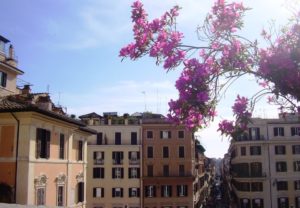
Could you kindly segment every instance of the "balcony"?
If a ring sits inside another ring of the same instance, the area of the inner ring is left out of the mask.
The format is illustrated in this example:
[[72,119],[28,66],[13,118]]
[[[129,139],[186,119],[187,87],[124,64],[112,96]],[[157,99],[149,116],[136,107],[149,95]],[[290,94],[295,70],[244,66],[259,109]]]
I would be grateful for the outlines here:
[[94,164],[97,165],[103,165],[104,163],[104,159],[94,159]]
[[130,165],[139,165],[140,164],[140,160],[138,159],[130,159],[129,162]]
[[267,177],[267,175],[264,171],[264,173],[260,172],[254,172],[250,174],[248,173],[237,171],[233,172],[235,171],[231,171],[230,174],[231,174],[233,178],[263,178]]
[[238,142],[249,141],[260,141],[265,140],[265,139],[264,135],[260,135],[252,136],[251,137],[247,134],[243,134],[245,135],[241,135],[237,137],[234,141]]
[[117,159],[113,160],[113,165],[122,165],[123,164],[123,160],[115,160]]

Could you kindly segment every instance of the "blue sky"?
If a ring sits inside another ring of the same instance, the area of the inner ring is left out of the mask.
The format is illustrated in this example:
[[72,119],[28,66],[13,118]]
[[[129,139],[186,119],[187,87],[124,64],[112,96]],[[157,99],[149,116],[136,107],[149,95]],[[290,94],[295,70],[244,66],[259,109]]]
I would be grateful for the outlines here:
[[[69,114],[82,115],[93,111],[99,113],[111,111],[117,111],[120,115],[126,112],[131,113],[147,110],[152,112],[166,114],[168,108],[167,103],[169,99],[178,97],[173,83],[179,75],[180,70],[167,73],[159,66],[155,66],[155,60],[146,58],[133,62],[129,60],[122,61],[118,56],[120,48],[132,41],[130,10],[131,0],[110,1],[98,0],[45,0],[41,1],[35,0],[3,0],[1,4],[0,21],[0,34],[9,39],[14,46],[19,63],[19,68],[25,72],[21,79],[32,84],[33,92],[45,92],[49,91],[54,102],[66,107]],[[144,0],[143,2],[150,18],[159,16],[166,10],[177,4],[182,7],[181,14],[178,20],[178,28],[185,33],[185,43],[192,44],[197,44],[195,30],[196,26],[201,24],[213,1],[209,0],[166,0],[162,1]],[[237,94],[251,94],[257,87],[253,82],[252,77],[234,84],[218,108],[219,116],[206,131],[200,133],[201,141],[207,150],[206,155],[213,157],[222,157],[226,151],[228,144],[227,139],[222,139],[216,131],[218,119],[231,117],[231,106]],[[244,35],[251,39],[258,38],[263,27],[268,27],[268,20],[275,19],[280,25],[287,19],[288,13],[286,6],[294,1],[278,0],[248,0],[243,3],[252,8],[246,18],[246,27]],[[265,117],[276,117],[276,110],[260,102],[254,115]]]

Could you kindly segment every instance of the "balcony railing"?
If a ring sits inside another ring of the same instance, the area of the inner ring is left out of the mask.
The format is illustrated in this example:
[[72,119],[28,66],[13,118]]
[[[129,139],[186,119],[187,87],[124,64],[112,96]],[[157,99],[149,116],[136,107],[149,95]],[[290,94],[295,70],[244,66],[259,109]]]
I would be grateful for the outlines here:
[[138,159],[130,159],[129,162],[130,165],[136,165],[140,164],[140,160]]
[[113,165],[119,165],[123,164],[123,160],[113,160]]
[[251,138],[248,134],[244,134],[244,135],[239,136],[233,141],[238,141],[236,142],[243,141],[254,141],[265,140],[265,139],[264,135],[251,136]]
[[94,164],[97,165],[103,165],[104,163],[104,159],[94,159]]
[[267,174],[265,173],[256,173],[256,172],[251,174],[247,173],[249,174],[242,172],[235,172],[231,171],[231,175],[235,178],[263,178],[267,177]]

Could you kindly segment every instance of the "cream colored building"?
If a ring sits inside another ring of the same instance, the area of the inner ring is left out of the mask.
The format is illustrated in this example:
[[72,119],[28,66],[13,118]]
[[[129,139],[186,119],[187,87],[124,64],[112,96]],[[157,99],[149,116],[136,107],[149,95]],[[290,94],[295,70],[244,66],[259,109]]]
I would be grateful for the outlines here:
[[233,140],[232,141],[229,149],[231,164],[229,168],[230,172],[231,186],[240,207],[251,208],[292,208],[300,208],[300,124],[298,115],[281,115],[279,119],[253,119],[253,123],[249,125],[249,131],[242,136]]
[[94,208],[141,208],[141,184],[140,180],[141,172],[141,127],[138,119],[132,120],[117,116],[115,113],[108,114],[104,117],[103,117],[93,113],[79,117],[89,124],[89,128],[95,129],[98,133],[97,136],[89,137],[88,148],[87,191],[87,207]]
[[8,57],[5,52],[5,44],[9,41],[0,36],[0,75],[1,80],[0,93],[0,182],[1,190],[7,190],[0,194],[0,202],[21,204],[24,205],[40,205],[52,207],[56,206],[75,207],[85,207],[86,201],[86,190],[87,144],[87,138],[96,131],[86,128],[86,125],[80,121],[69,117],[65,115],[61,108],[54,105],[47,93],[31,93],[29,85],[24,86],[22,90],[17,89],[16,84],[17,75],[23,74],[22,71],[16,68],[16,61],[13,60],[13,50],[10,46]]
[[12,45],[8,46],[7,45],[10,41],[2,36],[0,34],[0,97],[12,94],[17,94],[19,91],[16,86],[17,80],[17,76],[24,74],[22,73],[24,72],[17,68],[17,62],[14,55],[14,50]]

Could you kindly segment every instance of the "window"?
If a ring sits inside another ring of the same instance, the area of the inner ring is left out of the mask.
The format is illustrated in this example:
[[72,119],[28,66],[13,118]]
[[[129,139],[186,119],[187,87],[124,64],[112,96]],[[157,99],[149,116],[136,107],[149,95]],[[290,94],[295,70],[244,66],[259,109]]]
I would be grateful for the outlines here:
[[152,146],[148,146],[147,149],[147,157],[149,158],[153,158],[153,147]]
[[64,159],[64,151],[65,147],[64,149],[65,145],[65,141],[64,134],[60,134],[59,149],[59,159]]
[[120,132],[116,132],[115,135],[115,145],[121,145],[121,133]]
[[135,151],[132,151],[128,152],[129,165],[130,164],[139,164],[140,154],[139,152]]
[[241,147],[241,156],[245,156],[246,154],[246,147]]
[[254,192],[262,192],[263,190],[263,183],[261,182],[255,182],[251,183],[251,191]]
[[163,158],[169,158],[169,148],[165,146],[163,148]]
[[45,195],[46,197],[45,188],[43,187],[41,187],[37,189],[36,196],[36,204],[39,205],[45,205]]
[[288,208],[289,206],[289,204],[288,197],[281,197],[279,198],[278,199],[278,208]]
[[131,145],[137,145],[137,132],[131,132]]
[[77,194],[78,197],[77,200],[78,204],[80,202],[84,202],[84,183],[83,182],[79,182],[77,185],[78,189],[77,188],[78,193],[77,191],[78,196]]
[[104,178],[104,168],[93,168],[93,178]]
[[102,145],[103,143],[103,134],[104,133],[101,132],[97,133],[96,144],[98,145]]
[[93,197],[96,198],[103,198],[104,196],[104,188],[100,187],[95,187],[97,188],[93,188]]
[[300,136],[300,127],[291,127],[291,136]]
[[275,137],[278,136],[284,136],[284,128],[282,127],[275,127],[274,126],[273,131]]
[[169,131],[163,130],[165,131],[160,131],[160,138],[163,139],[170,139],[171,137],[171,131]]
[[93,156],[95,166],[96,165],[100,165],[104,164],[104,152],[102,151],[95,151],[94,153],[93,151]]
[[36,158],[47,158],[47,160],[50,156],[50,139],[51,135],[50,131],[49,131],[45,129],[37,128],[36,135]]
[[153,165],[147,165],[147,176],[149,177],[153,177]]
[[287,166],[286,162],[276,162],[276,171],[279,172],[286,172],[287,170]]
[[64,186],[58,186],[57,191],[57,206],[64,206]]
[[185,169],[184,165],[179,165],[179,176],[185,176]]
[[113,153],[112,151],[112,155],[113,163],[114,165],[118,165],[123,164],[123,152],[119,151],[114,151]]
[[296,180],[295,182],[294,180],[294,189],[296,190],[300,190],[300,180]]
[[128,177],[131,178],[140,178],[140,168],[129,168],[128,171]]
[[180,139],[184,139],[184,131],[180,130],[182,131],[178,131],[178,138]]
[[112,197],[123,197],[123,188],[112,188]]
[[292,148],[293,154],[300,154],[300,145],[293,145]]
[[147,131],[147,139],[152,139],[153,137],[153,131]]
[[7,79],[7,74],[1,71],[0,72],[0,86],[5,87],[6,87]]
[[294,161],[293,165],[294,163],[294,171],[298,171],[296,172],[300,171],[300,161]]
[[115,168],[112,168],[112,178],[115,179],[120,179],[124,177],[124,169],[119,167]]
[[153,185],[152,185],[145,186],[145,190],[144,188],[145,192],[145,197],[155,197],[156,195],[156,187]]
[[262,163],[258,162],[254,162],[250,164],[251,177],[262,177]]
[[81,161],[83,160],[83,141],[78,141],[78,160]]
[[188,196],[188,186],[186,185],[177,185],[177,196],[181,197],[185,196]]
[[277,181],[277,190],[280,191],[284,190],[288,190],[288,182],[286,181]]
[[295,197],[295,202],[296,208],[300,208],[300,195],[299,197]]
[[168,177],[169,175],[169,166],[167,165],[163,165],[163,175],[164,177]]
[[129,197],[140,197],[140,188],[129,188]]
[[259,140],[260,138],[260,128],[256,127],[252,127],[254,128],[249,128],[249,139],[252,140]]
[[263,208],[264,206],[263,199],[255,198],[257,199],[252,199],[252,208]]
[[242,208],[250,208],[250,200],[246,198],[242,198],[241,200],[240,198],[240,203]]
[[184,158],[185,157],[184,146],[179,146],[179,158]]
[[172,186],[170,185],[162,185],[161,188],[161,197],[171,197],[172,195]]
[[250,155],[261,155],[261,147],[259,146],[251,146],[250,149]]
[[275,148],[275,154],[278,155],[285,155],[286,154],[286,150],[284,145],[276,145]]

